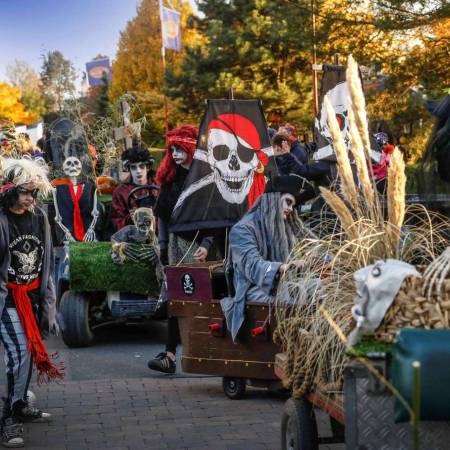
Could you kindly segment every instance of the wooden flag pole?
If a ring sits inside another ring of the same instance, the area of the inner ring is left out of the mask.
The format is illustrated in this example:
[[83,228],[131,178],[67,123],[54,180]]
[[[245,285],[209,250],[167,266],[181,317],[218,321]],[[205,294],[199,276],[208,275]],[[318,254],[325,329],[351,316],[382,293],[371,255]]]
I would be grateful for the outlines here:
[[314,69],[317,64],[316,39],[316,27],[315,4],[315,0],[311,0],[312,18],[312,36],[313,40],[312,53],[312,62],[313,84],[313,88],[314,110],[314,117],[316,117],[318,113],[319,108],[318,103],[318,87],[317,70]]
[[162,44],[161,48],[162,54],[163,81],[163,90],[164,112],[165,134],[166,147],[168,142],[168,134],[169,130],[168,121],[168,101],[167,97],[165,93],[165,81],[166,65],[165,50],[163,36],[163,32],[162,9],[162,0],[159,0],[160,15],[161,29],[161,36]]

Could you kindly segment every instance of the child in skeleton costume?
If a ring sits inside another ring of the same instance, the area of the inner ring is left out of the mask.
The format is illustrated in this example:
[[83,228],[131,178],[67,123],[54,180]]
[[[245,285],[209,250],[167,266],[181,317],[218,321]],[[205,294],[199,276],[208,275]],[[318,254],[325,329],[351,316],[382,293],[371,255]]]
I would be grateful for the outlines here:
[[118,231],[111,237],[112,245],[112,260],[118,264],[123,264],[128,260],[139,262],[145,262],[155,267],[157,276],[161,281],[163,278],[163,269],[159,257],[159,249],[156,242],[155,225],[155,218],[151,208],[137,208],[133,214],[133,225],[128,225]]
[[63,378],[62,366],[57,367],[51,360],[41,339],[51,333],[57,333],[53,251],[50,229],[46,215],[36,204],[36,198],[39,192],[45,195],[52,189],[47,177],[47,167],[38,161],[9,159],[4,162],[4,183],[1,187],[0,232],[0,252],[3,256],[0,265],[0,338],[5,348],[5,363],[7,374],[7,391],[2,420],[2,443],[6,446],[23,446],[22,430],[20,422],[35,422],[49,419],[50,415],[30,406],[27,400],[27,390],[31,376],[33,363],[38,371],[38,383]]
[[55,210],[55,221],[58,225],[64,234],[63,241],[67,242],[74,241],[80,241],[91,242],[97,240],[95,229],[99,215],[96,186],[93,182],[81,180],[82,168],[82,163],[76,156],[70,156],[64,160],[63,167],[64,174],[68,177],[61,180],[53,180],[54,187],[53,194]]
[[[127,150],[123,153],[121,158],[124,169],[130,172],[129,179],[114,191],[112,201],[112,211],[111,218],[117,231],[125,226],[132,224],[132,212],[138,205],[133,199],[130,208],[128,204],[128,197],[131,191],[137,187],[147,185],[155,185],[154,175],[154,171],[151,170],[154,160],[147,148],[141,144],[134,144],[132,148]],[[149,195],[148,204],[143,205],[139,205],[153,207],[155,202],[150,199],[156,199],[158,193],[156,191],[144,191],[139,194],[140,196]]]
[[245,301],[254,301],[269,302],[277,287],[280,276],[284,274],[287,269],[286,261],[294,245],[295,239],[295,233],[300,227],[296,213],[293,209],[295,205],[295,197],[300,191],[303,181],[300,177],[293,175],[283,175],[275,177],[267,183],[265,192],[242,219],[232,227],[230,234],[230,255],[234,272],[233,281],[235,292],[234,297],[227,297],[221,300],[221,304],[227,323],[227,327],[231,332],[233,340],[237,337],[238,332],[244,320]]

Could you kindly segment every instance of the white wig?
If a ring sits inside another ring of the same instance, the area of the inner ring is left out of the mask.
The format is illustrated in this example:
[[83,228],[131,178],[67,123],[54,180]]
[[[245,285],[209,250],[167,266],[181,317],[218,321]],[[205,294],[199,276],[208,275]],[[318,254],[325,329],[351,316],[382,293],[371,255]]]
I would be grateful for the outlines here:
[[42,196],[47,196],[53,189],[48,178],[48,167],[44,160],[40,158],[33,160],[29,158],[23,158],[19,159],[11,158],[6,158],[2,161],[3,177],[3,182],[6,184],[11,183],[17,186],[32,183],[39,189]]

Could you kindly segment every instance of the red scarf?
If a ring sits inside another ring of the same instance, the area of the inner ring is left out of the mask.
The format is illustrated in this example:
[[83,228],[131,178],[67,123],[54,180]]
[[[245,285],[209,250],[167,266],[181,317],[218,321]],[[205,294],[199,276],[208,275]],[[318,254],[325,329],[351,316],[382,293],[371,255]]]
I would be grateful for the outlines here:
[[78,188],[76,194],[72,183],[69,183],[69,189],[72,201],[74,206],[73,217],[74,236],[77,241],[83,241],[85,234],[85,230],[84,225],[81,214],[79,203],[81,197],[83,192],[82,185],[79,183]]
[[34,290],[39,288],[39,280],[37,277],[30,285],[20,285],[10,282],[7,283],[7,287],[11,289],[13,298],[16,306],[17,312],[24,330],[27,341],[27,350],[32,356],[36,367],[39,373],[37,381],[39,385],[44,381],[49,382],[55,379],[60,379],[64,378],[64,366],[61,362],[57,367],[50,359],[44,344],[39,330],[36,321],[31,304],[29,295],[29,291]]

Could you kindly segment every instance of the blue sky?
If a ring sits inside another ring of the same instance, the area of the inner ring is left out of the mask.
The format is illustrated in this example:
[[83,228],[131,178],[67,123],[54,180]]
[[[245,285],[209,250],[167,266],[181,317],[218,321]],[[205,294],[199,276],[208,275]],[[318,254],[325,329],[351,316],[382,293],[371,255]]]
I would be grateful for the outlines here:
[[84,64],[100,53],[109,56],[113,59],[117,49],[120,32],[125,29],[127,21],[136,15],[136,10],[139,0],[0,0],[0,81],[6,80],[5,72],[6,66],[13,63],[15,59],[25,60],[34,68],[39,71],[42,62],[41,55],[47,51],[58,50],[62,52],[64,56],[73,62],[79,75],[84,68]]

